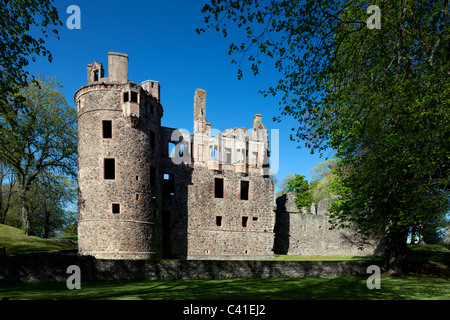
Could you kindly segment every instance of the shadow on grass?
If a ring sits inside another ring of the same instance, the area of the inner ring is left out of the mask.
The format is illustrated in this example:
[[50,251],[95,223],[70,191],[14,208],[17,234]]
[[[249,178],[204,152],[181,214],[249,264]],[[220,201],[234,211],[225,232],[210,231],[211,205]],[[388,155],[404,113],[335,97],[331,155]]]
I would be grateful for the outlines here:
[[21,299],[29,300],[40,299],[78,299],[101,300],[114,299],[137,300],[238,300],[355,300],[378,299],[394,300],[409,299],[450,299],[450,279],[436,278],[421,279],[417,278],[398,279],[390,278],[381,278],[381,290],[369,290],[366,285],[366,277],[334,277],[332,278],[313,278],[293,279],[289,278],[269,279],[240,279],[218,280],[157,280],[135,281],[110,281],[82,282],[80,290],[68,290],[65,283],[5,283],[0,289],[0,298]]

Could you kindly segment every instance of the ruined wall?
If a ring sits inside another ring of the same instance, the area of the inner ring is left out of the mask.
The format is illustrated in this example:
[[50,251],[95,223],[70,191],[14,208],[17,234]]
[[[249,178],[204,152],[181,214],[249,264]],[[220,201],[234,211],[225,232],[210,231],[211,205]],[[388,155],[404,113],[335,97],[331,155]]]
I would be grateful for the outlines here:
[[322,255],[365,256],[380,255],[382,252],[378,241],[372,241],[362,250],[358,250],[358,240],[353,229],[340,229],[328,230],[332,225],[328,222],[329,214],[326,208],[326,204],[330,202],[327,198],[319,204],[318,208],[313,204],[310,211],[306,212],[305,207],[300,213],[296,206],[296,195],[291,192],[277,199],[277,214],[275,232],[275,253],[279,254],[298,255]]
[[[189,187],[188,210],[189,214],[188,237],[188,258],[215,259],[243,259],[255,257],[266,258],[273,255],[273,229],[275,221],[273,196],[274,186],[270,178],[255,174],[243,175],[231,170],[212,170],[202,166],[195,166],[192,175],[192,183]],[[248,185],[248,200],[241,200],[241,181]],[[216,197],[217,179],[223,179],[223,197]]]

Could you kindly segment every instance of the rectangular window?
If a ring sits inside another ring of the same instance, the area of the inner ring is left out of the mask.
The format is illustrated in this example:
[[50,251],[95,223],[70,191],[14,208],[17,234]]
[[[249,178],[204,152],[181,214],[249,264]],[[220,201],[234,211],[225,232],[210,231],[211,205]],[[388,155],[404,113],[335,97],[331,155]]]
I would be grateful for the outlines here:
[[258,152],[253,152],[253,164],[252,162],[253,167],[257,167],[258,165]]
[[155,149],[156,141],[156,137],[155,132],[151,131],[150,132],[150,145],[151,149]]
[[138,93],[136,92],[131,91],[131,102],[138,103]]
[[137,192],[135,196],[137,201],[138,200],[140,199],[140,194],[138,193]]
[[241,181],[240,192],[240,199],[243,200],[248,200],[249,192],[249,181]]
[[216,216],[215,219],[216,226],[220,227],[222,224],[222,216]]
[[232,163],[232,155],[231,150],[230,148],[226,148],[225,150],[226,154],[226,163],[227,165],[231,165]]
[[115,178],[115,159],[111,159],[105,158],[104,161],[104,179],[114,180]]
[[112,138],[112,121],[110,120],[104,120],[103,122],[102,120],[102,125],[103,137],[104,139],[108,139]]
[[253,216],[252,221],[258,221],[258,217],[254,217]]
[[247,216],[243,216],[242,219],[242,227],[245,227],[243,228],[247,227],[248,222],[248,218]]
[[112,206],[112,213],[115,214],[119,214],[120,212],[120,204],[113,203]]
[[224,194],[224,180],[221,178],[215,178],[214,181],[214,194],[215,198],[223,198]]
[[95,82],[99,81],[99,73],[100,72],[96,71],[94,73],[94,80]]
[[155,186],[156,184],[156,168],[153,166],[151,166],[150,169],[150,184],[151,186]]
[[128,102],[129,100],[129,92],[124,92],[123,95],[123,102]]

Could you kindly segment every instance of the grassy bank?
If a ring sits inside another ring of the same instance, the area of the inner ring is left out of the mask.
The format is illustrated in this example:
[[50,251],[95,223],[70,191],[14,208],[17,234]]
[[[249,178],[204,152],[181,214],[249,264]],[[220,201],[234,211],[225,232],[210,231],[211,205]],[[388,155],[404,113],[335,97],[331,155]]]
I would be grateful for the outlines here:
[[42,252],[54,250],[62,250],[73,249],[73,248],[65,244],[54,241],[33,236],[27,236],[22,230],[9,226],[0,224],[0,249],[5,248],[7,253],[19,253],[38,252]]

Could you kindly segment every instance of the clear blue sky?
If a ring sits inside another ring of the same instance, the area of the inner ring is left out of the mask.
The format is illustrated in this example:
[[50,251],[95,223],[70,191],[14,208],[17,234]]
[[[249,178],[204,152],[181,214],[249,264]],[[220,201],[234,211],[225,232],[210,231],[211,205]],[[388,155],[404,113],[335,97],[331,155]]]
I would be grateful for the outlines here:
[[[195,89],[200,88],[207,91],[206,117],[212,127],[222,131],[228,128],[243,127],[251,129],[254,115],[260,112],[264,124],[268,130],[279,129],[279,169],[276,176],[280,183],[289,172],[305,175],[310,182],[309,170],[324,159],[304,148],[298,149],[299,144],[289,140],[290,128],[296,125],[292,119],[286,118],[280,123],[273,122],[273,117],[280,114],[277,98],[264,98],[258,91],[276,83],[279,77],[271,61],[267,60],[259,75],[254,77],[248,68],[244,70],[244,79],[237,80],[237,67],[230,62],[234,57],[228,55],[228,48],[232,41],[239,42],[238,33],[232,32],[224,39],[221,33],[211,30],[200,35],[195,32],[195,28],[204,27],[203,17],[200,11],[204,4],[205,0],[126,1],[104,0],[76,1],[59,0],[55,3],[64,26],[60,30],[60,41],[51,36],[47,41],[47,47],[52,53],[54,62],[50,63],[44,58],[40,58],[28,68],[34,76],[39,72],[47,76],[57,75],[64,87],[63,91],[68,101],[72,104],[75,91],[87,82],[86,66],[95,60],[103,63],[107,75],[107,52],[127,53],[129,57],[129,80],[139,83],[149,79],[159,81],[161,86],[161,100],[164,110],[162,126],[187,129],[191,133],[193,128],[193,98]],[[66,12],[68,7],[73,4],[78,5],[81,11],[81,30],[66,28],[66,21],[71,15]]]

